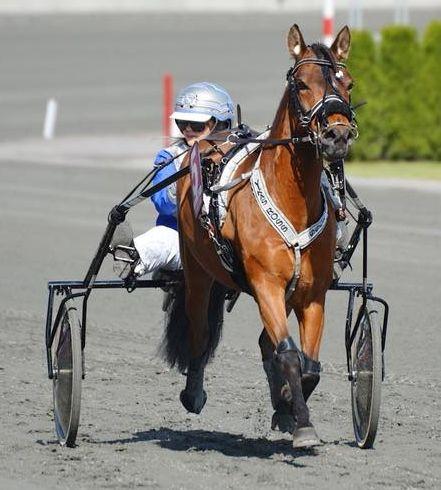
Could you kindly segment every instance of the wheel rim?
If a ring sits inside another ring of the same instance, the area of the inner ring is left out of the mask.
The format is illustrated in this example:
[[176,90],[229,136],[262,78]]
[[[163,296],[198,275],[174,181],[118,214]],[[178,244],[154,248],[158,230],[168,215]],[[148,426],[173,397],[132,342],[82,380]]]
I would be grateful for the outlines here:
[[354,365],[354,374],[355,378],[354,383],[354,416],[356,420],[356,426],[359,433],[359,437],[363,439],[363,434],[366,434],[371,407],[371,398],[373,378],[372,347],[372,335],[369,327],[365,320],[360,327],[362,330],[356,345],[356,353]]
[[74,307],[67,308],[62,319],[54,353],[54,371],[53,390],[55,431],[61,445],[74,445],[78,428],[80,407],[82,365],[81,364],[81,351],[80,328]]
[[358,446],[362,448],[368,448],[372,447],[376,434],[378,423],[381,394],[381,374],[382,370],[381,335],[376,319],[377,312],[371,309],[368,303],[367,311],[360,324],[359,332],[355,340],[352,355],[352,369],[353,379],[351,383],[351,391],[353,422],[355,436]]

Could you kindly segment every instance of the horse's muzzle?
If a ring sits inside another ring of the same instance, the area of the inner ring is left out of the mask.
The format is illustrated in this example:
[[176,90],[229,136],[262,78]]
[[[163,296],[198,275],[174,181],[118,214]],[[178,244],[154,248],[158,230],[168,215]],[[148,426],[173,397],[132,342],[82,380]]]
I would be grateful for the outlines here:
[[333,161],[331,160],[341,159],[346,157],[351,143],[357,136],[357,131],[355,126],[350,126],[346,124],[340,124],[338,125],[332,125],[323,129],[319,137],[319,140],[324,157],[328,160]]

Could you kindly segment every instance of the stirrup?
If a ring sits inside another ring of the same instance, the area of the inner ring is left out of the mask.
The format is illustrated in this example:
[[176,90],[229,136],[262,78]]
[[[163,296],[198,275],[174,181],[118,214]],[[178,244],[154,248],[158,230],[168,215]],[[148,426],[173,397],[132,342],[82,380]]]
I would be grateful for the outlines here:
[[139,257],[138,253],[135,248],[131,246],[121,245],[116,245],[110,250],[114,258],[113,269],[116,274],[122,279],[124,280],[132,273],[135,266],[138,263]]

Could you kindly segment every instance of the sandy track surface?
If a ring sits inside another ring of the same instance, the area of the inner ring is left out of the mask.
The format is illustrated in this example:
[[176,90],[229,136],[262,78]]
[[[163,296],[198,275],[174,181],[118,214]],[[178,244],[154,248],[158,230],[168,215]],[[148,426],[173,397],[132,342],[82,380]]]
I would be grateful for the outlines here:
[[[47,280],[82,278],[104,230],[108,211],[142,176],[142,169],[162,143],[131,136],[159,130],[161,110],[161,76],[167,69],[174,73],[176,89],[194,80],[209,79],[224,84],[242,105],[246,121],[256,126],[271,122],[289,64],[283,36],[294,20],[300,23],[309,42],[320,38],[320,14],[312,16],[254,16],[245,18],[238,16],[94,16],[2,17],[0,35],[5,48],[2,63],[2,116],[0,124],[0,330],[0,488],[192,488],[355,488],[441,488],[440,399],[441,374],[439,321],[440,315],[440,193],[420,186],[362,185],[360,195],[374,211],[375,222],[370,233],[370,275],[378,293],[390,301],[391,317],[380,424],[375,449],[363,452],[354,447],[348,383],[345,378],[343,333],[346,298],[330,293],[321,359],[324,366],[322,381],[310,402],[313,422],[325,445],[312,452],[293,452],[289,438],[270,431],[271,408],[257,346],[260,324],[253,301],[243,297],[226,320],[223,339],[216,358],[207,371],[208,402],[201,416],[188,415],[177,400],[185,380],[154,355],[162,333],[159,291],[93,293],[90,303],[86,358],[88,372],[84,384],[78,445],[74,450],[58,447],[53,432],[51,383],[47,379],[43,344]],[[39,142],[47,97],[56,97],[60,105],[57,139],[49,144]],[[134,228],[140,233],[153,223],[152,207],[140,206],[133,213]],[[393,20],[392,13],[366,12],[365,27],[376,30]],[[434,12],[412,13],[412,20],[421,30]],[[193,52],[195,45],[206,53],[203,63],[182,54]],[[338,12],[336,25],[343,25],[348,17]],[[103,276],[113,277],[106,267]]]
[[322,384],[310,403],[313,419],[325,445],[312,451],[293,451],[290,438],[269,431],[271,413],[267,388],[255,349],[241,350],[225,341],[207,372],[208,403],[201,416],[188,415],[177,400],[184,380],[154,356],[151,347],[159,343],[160,329],[157,325],[145,332],[127,334],[127,330],[114,325],[93,325],[87,354],[88,374],[84,383],[82,415],[77,449],[60,448],[54,440],[49,383],[44,379],[42,369],[42,316],[7,309],[1,313],[2,342],[6,355],[2,362],[2,457],[0,471],[11,479],[30,481],[45,488],[62,484],[67,488],[122,488],[135,486],[158,488],[264,488],[270,486],[285,488],[301,483],[314,488],[359,486],[365,488],[387,487],[398,488],[439,488],[441,477],[439,468],[440,452],[440,429],[437,420],[441,391],[439,382],[411,376],[390,374],[385,382],[380,428],[375,450],[362,451],[354,447],[349,400],[348,383],[344,379],[344,365],[325,364]]
[[[88,340],[86,350],[87,375],[83,385],[82,412],[77,448],[59,448],[53,433],[51,383],[47,380],[44,353],[45,283],[50,279],[81,279],[103,231],[108,210],[141,176],[140,171],[2,162],[0,183],[2,280],[0,284],[0,421],[0,484],[6,488],[124,488],[128,487],[177,488],[290,488],[299,484],[312,488],[380,488],[437,488],[441,487],[439,414],[441,389],[439,350],[439,193],[415,191],[413,201],[405,189],[362,187],[361,195],[375,211],[370,250],[371,272],[378,293],[389,299],[392,310],[380,423],[375,450],[362,451],[355,447],[351,419],[349,385],[345,378],[343,334],[345,299],[334,292],[329,295],[327,324],[322,352],[323,378],[310,403],[312,418],[324,445],[310,452],[292,451],[290,437],[270,431],[271,407],[257,346],[260,323],[252,300],[244,296],[226,319],[224,337],[215,360],[207,370],[208,402],[201,416],[188,415],[178,401],[185,379],[165,366],[155,353],[162,334],[161,291],[95,292],[90,300]],[[140,231],[153,222],[150,206],[139,206],[133,217],[135,229]],[[102,276],[112,277],[107,266]]]

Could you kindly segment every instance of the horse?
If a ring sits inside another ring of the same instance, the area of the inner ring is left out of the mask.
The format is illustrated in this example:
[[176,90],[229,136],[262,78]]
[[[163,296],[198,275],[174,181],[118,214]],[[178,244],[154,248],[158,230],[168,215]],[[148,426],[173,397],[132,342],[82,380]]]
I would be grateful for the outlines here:
[[[291,243],[276,229],[284,226],[271,221],[270,211],[261,207],[251,177],[228,191],[228,211],[221,230],[222,238],[230,243],[245,280],[245,286],[238,283],[221,263],[213,241],[194,212],[190,179],[188,175],[179,181],[177,187],[179,233],[185,287],[175,294],[166,324],[163,352],[168,363],[187,375],[186,386],[179,397],[188,412],[200,413],[207,399],[203,384],[205,366],[212,357],[220,339],[226,290],[247,291],[256,301],[264,328],[258,340],[273,406],[272,428],[292,433],[294,449],[322,444],[310,420],[307,401],[320,379],[319,354],[324,325],[325,297],[333,278],[333,264],[336,242],[336,220],[331,201],[322,191],[321,178],[325,159],[329,161],[345,158],[354,133],[350,95],[352,79],[344,64],[350,50],[350,32],[347,25],[339,32],[330,48],[319,43],[307,45],[298,26],[294,24],[287,35],[287,46],[294,63],[288,71],[286,87],[280,102],[267,140],[263,140],[259,150],[248,156],[237,171],[245,173],[257,168],[259,173],[254,183],[267,191],[264,196],[297,233]],[[298,320],[300,347],[293,341],[288,328],[288,316],[293,310]],[[302,231],[309,231],[321,220],[321,228],[312,241],[302,248],[299,244]],[[202,155],[221,150],[208,140],[199,144]],[[189,165],[188,157],[182,167]]]

